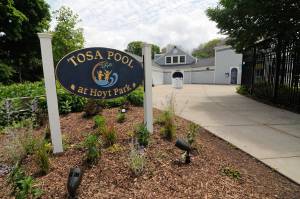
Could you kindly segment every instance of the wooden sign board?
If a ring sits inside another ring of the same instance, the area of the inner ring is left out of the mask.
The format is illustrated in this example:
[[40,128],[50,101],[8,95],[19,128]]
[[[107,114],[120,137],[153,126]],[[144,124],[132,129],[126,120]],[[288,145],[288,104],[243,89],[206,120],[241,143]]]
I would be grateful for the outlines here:
[[129,55],[121,51],[108,48],[87,48],[83,49],[77,50],[68,54],[59,61],[56,68],[56,75],[57,79],[63,87],[72,93],[83,97],[97,99],[107,99],[116,98],[127,94],[131,92],[141,85],[144,79],[144,71],[141,63]]

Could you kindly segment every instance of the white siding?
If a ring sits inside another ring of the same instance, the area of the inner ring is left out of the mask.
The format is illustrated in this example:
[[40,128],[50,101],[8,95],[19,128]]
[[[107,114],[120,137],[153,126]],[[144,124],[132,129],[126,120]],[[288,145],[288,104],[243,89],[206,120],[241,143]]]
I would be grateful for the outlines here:
[[[214,82],[217,84],[230,84],[230,68],[235,67],[238,69],[238,84],[240,84],[241,76],[242,55],[243,54],[236,54],[234,50],[229,48],[225,46],[222,47],[216,47],[215,58],[215,69]],[[227,77],[226,74],[227,73],[229,74]]]
[[163,76],[163,72],[161,71],[156,70],[152,70],[152,80],[154,85],[160,85],[164,83],[163,81],[164,77]]
[[171,72],[163,72],[164,81],[163,79],[164,84],[171,84],[172,83]]
[[191,84],[191,71],[184,71],[184,84]]
[[191,83],[196,84],[212,84],[214,79],[214,71],[204,70],[200,71],[193,71],[191,74]]

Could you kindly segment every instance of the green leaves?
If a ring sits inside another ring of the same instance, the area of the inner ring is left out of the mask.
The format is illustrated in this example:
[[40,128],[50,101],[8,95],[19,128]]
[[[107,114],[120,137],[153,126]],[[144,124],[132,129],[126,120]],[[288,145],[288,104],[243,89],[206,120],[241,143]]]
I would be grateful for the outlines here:
[[233,46],[239,52],[260,40],[270,38],[288,40],[299,39],[300,35],[300,24],[295,22],[295,19],[299,19],[300,13],[300,2],[296,0],[285,1],[287,0],[267,0],[263,1],[255,0],[220,0],[218,6],[214,8],[210,8],[206,11],[209,18],[217,23],[217,26],[220,30],[220,32],[229,36],[227,43]]
[[[129,43],[128,42],[127,49],[124,51],[140,56],[142,56],[142,53],[143,41],[133,41]],[[158,53],[160,53],[160,49],[158,45],[152,44],[152,58],[154,58],[154,55]]]
[[73,12],[70,8],[63,6],[58,10],[54,11],[53,13],[57,22],[54,33],[53,38],[53,42],[54,60],[57,64],[59,60],[68,53],[78,49],[83,48],[84,44],[83,30],[82,28],[78,28],[76,27],[79,22],[80,22],[79,17],[77,14],[73,13]]
[[202,44],[196,49],[193,50],[192,54],[194,57],[201,58],[205,58],[214,57],[215,53],[214,47],[224,44],[226,42],[222,39],[213,39],[206,43]]

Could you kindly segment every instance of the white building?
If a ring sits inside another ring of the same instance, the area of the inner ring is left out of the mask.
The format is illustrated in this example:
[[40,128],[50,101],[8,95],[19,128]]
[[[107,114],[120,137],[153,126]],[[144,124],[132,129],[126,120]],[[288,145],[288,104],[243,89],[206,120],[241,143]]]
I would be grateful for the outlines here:
[[[152,69],[153,85],[168,84],[174,84],[175,79],[182,78],[183,84],[240,84],[241,82],[242,54],[238,54],[229,46],[219,46],[215,48],[215,57],[208,58],[202,59],[198,59],[190,55],[179,48],[175,46],[168,46],[165,54],[156,54],[152,63]],[[140,61],[142,61],[142,57],[130,54],[135,58]]]

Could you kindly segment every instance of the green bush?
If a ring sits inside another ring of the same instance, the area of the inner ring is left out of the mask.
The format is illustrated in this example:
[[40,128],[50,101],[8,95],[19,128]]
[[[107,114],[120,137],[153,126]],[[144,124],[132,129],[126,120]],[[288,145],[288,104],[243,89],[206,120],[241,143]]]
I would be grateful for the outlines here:
[[138,88],[132,92],[127,96],[128,101],[133,105],[138,106],[143,106],[143,98],[144,94],[143,87],[140,87]]
[[88,135],[84,141],[84,146],[87,150],[86,155],[86,162],[90,164],[94,164],[94,163],[98,162],[98,158],[101,156],[101,151],[100,149],[101,143],[98,136],[94,135]]
[[135,132],[134,133],[137,138],[138,142],[140,145],[145,147],[148,146],[149,142],[150,134],[146,127],[147,126],[143,124],[139,124],[135,130]]
[[116,107],[122,106],[127,100],[126,97],[117,97],[119,98],[105,100],[105,103],[104,103],[107,108]]
[[119,112],[118,111],[117,118],[117,122],[119,123],[123,123],[124,122],[126,118],[124,117],[126,117],[125,113]]
[[249,94],[248,91],[247,87],[243,85],[241,85],[236,88],[236,92],[242,95],[245,95]]
[[102,100],[88,99],[86,104],[84,108],[85,116],[86,117],[94,116],[98,114],[102,111]]

